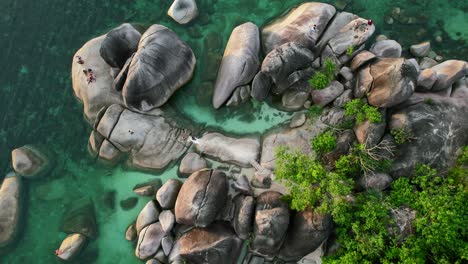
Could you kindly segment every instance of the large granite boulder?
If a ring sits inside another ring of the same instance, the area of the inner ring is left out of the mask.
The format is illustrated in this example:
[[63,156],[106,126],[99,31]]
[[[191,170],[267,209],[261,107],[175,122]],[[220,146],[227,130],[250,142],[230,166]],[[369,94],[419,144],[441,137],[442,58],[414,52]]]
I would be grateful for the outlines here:
[[213,97],[213,107],[218,108],[225,103],[226,103],[233,93],[236,88],[250,83],[253,79],[258,70],[260,63],[259,59],[260,43],[259,28],[254,24],[249,22],[238,26],[233,30],[226,46],[216,82],[215,85]]
[[[335,14],[336,11],[334,7],[328,4],[315,2],[303,3],[298,7],[293,9],[283,16],[275,20],[263,28],[262,32],[262,36],[265,54],[269,53],[270,51],[283,44],[289,42],[295,42],[307,48],[312,49],[319,38],[325,30],[329,22]],[[315,31],[313,29],[315,24]]]
[[20,227],[18,225],[20,224],[21,210],[22,188],[21,177],[12,172],[7,175],[4,179],[1,185],[0,190],[0,247],[4,247],[8,245],[13,242],[16,237],[18,231]]
[[107,33],[102,43],[99,51],[101,56],[104,60],[108,64],[112,67],[121,69],[124,65],[128,58],[135,52],[136,52],[141,35],[131,24],[125,23],[120,26],[114,29]]
[[186,139],[188,135],[187,132],[170,123],[158,113],[154,112],[142,114],[126,109],[119,105],[112,105],[104,111],[101,118],[97,119],[94,131],[98,133],[120,152],[130,154],[128,162],[133,166],[137,168],[158,170],[164,168],[172,162],[179,159],[183,155],[190,145]]
[[196,60],[191,48],[183,41],[170,29],[161,25],[154,24],[142,36],[138,46],[138,50],[135,54],[129,67],[127,78],[124,86],[122,92],[124,99],[125,105],[143,111],[147,111],[162,106],[170,97],[175,91],[181,87],[191,79],[194,71]]
[[431,91],[439,91],[450,88],[451,85],[456,81],[467,75],[468,75],[468,63],[464,61],[458,60],[449,60],[437,65],[436,65],[431,68],[433,72],[435,72],[437,80],[432,87]]
[[259,255],[269,257],[276,256],[286,236],[290,219],[290,214],[288,206],[281,198],[282,194],[274,191],[266,191],[258,196],[255,212],[254,232],[254,238],[252,242],[250,250]]
[[82,199],[75,200],[67,207],[67,211],[64,215],[60,229],[62,232],[69,233],[78,233],[83,235],[91,239],[97,238],[98,232],[96,220],[94,204],[92,200],[88,198],[80,198]]
[[393,114],[389,125],[389,129],[404,129],[409,132],[414,139],[404,144],[398,145],[394,162],[390,173],[393,178],[403,176],[409,176],[414,168],[416,164],[427,164],[442,171],[452,165],[456,157],[455,153],[460,148],[468,144],[468,110],[467,97],[462,98],[450,97],[444,97],[429,93],[416,93],[403,105],[396,110]]
[[193,229],[181,237],[177,242],[178,252],[183,259],[184,263],[199,264],[215,263],[232,264],[236,263],[239,256],[242,244],[242,240],[238,238],[229,226],[222,222],[215,222],[207,228],[197,228]]
[[160,205],[163,209],[170,209],[174,208],[179,192],[183,184],[182,182],[176,179],[169,179],[158,191],[156,194],[156,199]]
[[204,154],[220,160],[224,162],[233,163],[245,167],[251,167],[250,162],[258,159],[260,152],[260,142],[258,138],[236,138],[228,137],[218,133],[207,133],[195,143],[195,146],[198,151]]
[[198,10],[197,5],[195,0],[175,0],[168,10],[167,14],[180,24],[186,24],[196,18],[198,14]]
[[368,99],[369,104],[378,107],[391,107],[401,103],[408,99],[413,94],[417,77],[417,71],[414,66],[403,58],[382,58],[370,66],[370,72],[373,80]]
[[183,175],[183,176],[192,174],[192,173],[202,169],[207,168],[207,161],[202,157],[198,154],[194,152],[191,152],[184,156],[184,157],[181,161],[179,168],[179,173]]
[[285,241],[279,255],[281,259],[288,261],[297,261],[309,253],[314,251],[321,245],[323,241],[327,239],[332,230],[332,219],[330,215],[321,214],[311,209],[307,209],[296,213],[294,216],[286,237]]
[[[106,63],[100,55],[100,48],[106,36],[104,35],[89,41],[75,53],[72,63],[72,84],[75,96],[84,104],[84,114],[88,122],[92,125],[100,110],[113,104],[123,104],[123,100],[119,91],[113,89],[113,77],[110,72],[111,66]],[[88,69],[92,69],[96,77],[96,81],[88,83],[87,76],[82,71]],[[76,62],[76,56],[80,56],[84,62],[84,64],[80,64]]]
[[135,251],[135,255],[140,259],[145,260],[156,254],[161,245],[161,241],[166,235],[162,228],[161,224],[159,223],[154,223],[147,226],[141,230],[136,247]]
[[15,172],[22,176],[26,178],[37,178],[45,175],[52,167],[52,163],[50,159],[50,155],[48,155],[44,152],[37,148],[31,145],[25,145],[25,146],[15,149],[11,152],[12,158],[12,165]]
[[66,237],[62,242],[59,248],[56,252],[57,257],[63,260],[68,261],[72,260],[78,256],[79,255],[86,244],[87,241],[86,236],[83,235],[78,233],[74,233],[76,234],[71,234]]
[[175,208],[176,223],[202,227],[206,227],[211,224],[222,209],[226,202],[228,191],[228,183],[226,175],[223,172],[215,170],[204,170],[193,173],[183,184],[176,201]]

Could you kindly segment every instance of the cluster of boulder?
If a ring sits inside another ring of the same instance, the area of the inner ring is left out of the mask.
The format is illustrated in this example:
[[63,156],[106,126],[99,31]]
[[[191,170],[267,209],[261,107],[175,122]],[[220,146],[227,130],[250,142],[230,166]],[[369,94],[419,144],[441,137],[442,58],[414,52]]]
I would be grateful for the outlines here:
[[13,150],[11,154],[13,171],[7,174],[4,178],[0,186],[0,247],[5,247],[14,243],[21,228],[20,226],[23,213],[23,202],[25,198],[23,178],[30,180],[38,179],[48,174],[53,167],[54,163],[48,150],[41,146],[27,145]]
[[275,256],[287,261],[297,261],[317,249],[330,234],[332,225],[331,217],[309,210],[302,212],[292,212],[281,198],[282,194],[275,191],[266,191],[258,195],[254,195],[251,187],[247,182],[242,192],[235,188],[224,172],[214,169],[202,169],[191,174],[184,183],[174,179],[168,180],[156,193],[153,200],[149,201],[141,211],[134,223],[129,226],[126,232],[126,239],[135,243],[135,256],[150,263],[237,263],[244,241],[250,240],[249,253],[245,258],[245,263],[258,263],[250,260],[256,256],[272,260]]

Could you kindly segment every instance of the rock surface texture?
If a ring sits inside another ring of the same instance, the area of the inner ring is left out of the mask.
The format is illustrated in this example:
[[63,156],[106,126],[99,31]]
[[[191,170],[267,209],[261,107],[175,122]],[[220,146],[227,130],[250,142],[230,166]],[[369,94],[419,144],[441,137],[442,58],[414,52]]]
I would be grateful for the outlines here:
[[198,13],[198,10],[197,5],[195,0],[175,0],[168,10],[167,14],[180,24],[186,24],[190,22],[197,17]]

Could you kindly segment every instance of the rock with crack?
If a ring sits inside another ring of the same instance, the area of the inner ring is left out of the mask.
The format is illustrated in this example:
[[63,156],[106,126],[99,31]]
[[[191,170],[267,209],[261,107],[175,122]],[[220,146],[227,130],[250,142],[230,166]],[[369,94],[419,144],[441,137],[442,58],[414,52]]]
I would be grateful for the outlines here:
[[198,13],[198,10],[197,5],[195,0],[175,0],[168,10],[167,14],[180,24],[186,24],[190,22],[197,17]]
[[204,170],[193,173],[183,184],[176,201],[175,209],[176,223],[202,227],[208,227],[215,219],[218,214],[222,209],[226,202],[229,187],[226,175],[223,172],[215,170]]
[[153,256],[158,250],[160,248],[162,239],[164,238],[166,234],[163,230],[161,225],[158,221],[158,223],[154,223],[147,226],[141,230],[136,247],[135,252],[136,257],[143,260],[147,259]]
[[369,104],[378,107],[391,107],[401,103],[408,99],[413,94],[417,77],[417,72],[413,64],[410,63],[403,58],[382,58],[370,66],[370,73],[372,77],[372,84],[369,95],[367,96]]
[[11,172],[4,178],[0,188],[0,248],[7,246],[12,243],[15,239],[18,232],[20,228],[19,224],[20,224],[22,205],[22,186],[21,177],[13,172]]
[[33,179],[41,177],[48,173],[53,166],[53,163],[50,156],[52,156],[48,152],[32,145],[25,145],[25,146],[15,149],[11,152],[12,158],[12,166],[16,173],[17,173],[23,177],[30,179]]
[[248,22],[234,28],[228,41],[226,46],[214,89],[213,100],[213,105],[216,109],[228,101],[236,88],[249,84],[253,79],[258,70],[260,63],[259,59],[260,43],[259,29],[255,24]]
[[[113,78],[110,73],[111,68],[100,55],[100,48],[107,35],[104,35],[89,41],[75,53],[72,64],[72,84],[75,96],[83,103],[84,109],[84,114],[87,120],[91,124],[93,124],[100,110],[114,104],[123,104],[123,100],[121,94],[113,88]],[[92,69],[96,80],[88,83],[87,75],[82,71]],[[77,63],[76,56],[80,56],[84,62],[84,64]]]
[[59,248],[56,252],[57,257],[61,259],[66,261],[70,261],[77,257],[86,244],[86,238],[85,236],[81,234],[75,233],[76,234],[71,234],[66,237],[62,242]]
[[266,54],[285,43],[290,42],[295,42],[309,49],[312,49],[319,38],[325,30],[329,22],[336,13],[336,9],[332,6],[328,4],[315,2],[310,2],[308,3],[304,3],[288,12],[286,15],[275,20],[271,23],[265,26],[262,31],[262,37],[264,48],[264,53]]
[[114,29],[107,33],[103,41],[99,50],[100,56],[112,67],[120,69],[122,68],[129,57],[135,52],[136,52],[141,35],[139,31],[134,28],[131,24],[125,23],[120,26]]
[[444,97],[429,93],[415,93],[407,102],[400,106],[394,111],[388,128],[397,130],[404,129],[411,132],[411,139],[404,144],[398,145],[393,164],[390,173],[393,178],[411,175],[416,164],[426,164],[439,170],[443,170],[452,165],[456,157],[455,153],[460,148],[468,144],[468,109],[467,98]]
[[141,38],[136,52],[130,64],[126,81],[123,87],[122,93],[125,105],[142,111],[147,111],[161,106],[167,102],[174,92],[181,87],[191,79],[194,71],[196,60],[191,48],[183,41],[171,30],[164,26],[155,24],[148,28]]
[[236,164],[243,167],[250,167],[250,161],[258,159],[260,152],[260,142],[258,138],[248,137],[250,138],[236,138],[228,137],[218,133],[208,133],[196,141],[195,146],[198,151],[204,154],[225,162]]
[[131,154],[128,161],[133,167],[151,170],[159,170],[164,168],[174,161],[178,159],[183,155],[190,145],[185,138],[188,136],[186,132],[169,123],[165,118],[155,111],[145,114],[138,113],[124,108],[119,105],[112,105],[104,111],[101,118],[97,119],[94,133],[98,133],[104,138],[119,152]]
[[254,233],[254,238],[251,245],[250,250],[256,254],[270,258],[277,254],[281,246],[286,235],[290,219],[290,214],[288,204],[281,199],[282,193],[271,191],[267,191],[258,196],[255,212]]
[[215,222],[207,228],[197,228],[193,229],[181,237],[176,243],[175,247],[183,260],[188,263],[198,264],[215,263],[232,264],[236,263],[241,251],[242,240],[236,236],[230,227],[223,222]]
[[296,212],[293,218],[284,243],[280,251],[279,256],[282,259],[288,261],[298,261],[309,253],[317,249],[328,237],[332,230],[332,219],[330,215],[320,213],[310,208],[300,212]]

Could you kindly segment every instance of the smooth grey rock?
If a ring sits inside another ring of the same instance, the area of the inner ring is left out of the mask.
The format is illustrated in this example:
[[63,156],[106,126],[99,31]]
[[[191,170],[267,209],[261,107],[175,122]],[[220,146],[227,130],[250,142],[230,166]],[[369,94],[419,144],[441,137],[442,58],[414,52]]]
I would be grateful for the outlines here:
[[101,145],[100,147],[99,154],[98,154],[100,159],[110,163],[111,164],[117,164],[121,157],[121,152],[110,142],[106,139],[105,139]]
[[369,25],[367,20],[362,18],[358,18],[351,21],[340,29],[340,31],[333,38],[329,40],[328,45],[332,50],[337,57],[346,53],[349,47],[357,48],[366,42],[369,37],[373,34],[375,30],[375,24]]
[[339,96],[344,92],[344,87],[340,82],[336,81],[332,81],[328,86],[323,89],[319,90],[314,88],[311,92],[312,100],[314,104],[322,107],[327,105],[337,98]]
[[250,161],[258,159],[260,152],[260,142],[258,138],[234,138],[225,136],[219,133],[207,133],[201,138],[197,140],[199,142],[195,146],[197,151],[220,160],[224,162],[236,164],[243,167],[250,167]]
[[163,251],[166,256],[170,256],[169,255],[173,247],[174,241],[173,237],[169,235],[169,236],[164,237],[161,242],[161,244]]
[[[328,4],[315,2],[310,2],[308,3],[304,3],[288,12],[286,15],[275,20],[271,23],[265,26],[262,30],[262,36],[264,48],[264,53],[267,54],[272,50],[285,43],[293,41],[307,48],[312,49],[320,36],[325,30],[329,22],[336,13],[336,9],[332,6]],[[312,30],[315,24],[316,26],[316,30]]]
[[437,76],[437,80],[434,84],[431,90],[434,91],[440,91],[448,88],[456,81],[467,75],[468,75],[468,63],[464,61],[458,60],[449,60],[434,66],[431,68]]
[[361,98],[365,96],[370,90],[372,86],[373,81],[374,81],[373,77],[371,73],[371,68],[372,67],[368,66],[367,67],[360,69],[357,75],[357,76],[356,84],[353,90],[353,94],[354,98]]
[[423,70],[430,68],[438,64],[437,61],[434,60],[428,57],[423,57],[425,58],[422,58],[419,64],[420,65],[420,69]]
[[370,189],[375,189],[381,191],[382,191],[386,189],[390,186],[393,181],[393,180],[388,174],[384,173],[373,173],[369,175],[365,175],[360,178],[357,183],[359,188],[367,190]]
[[165,232],[163,231],[160,223],[152,223],[141,230],[136,247],[135,252],[136,257],[142,260],[148,259],[154,255],[158,250],[160,248],[163,237],[165,237]]
[[417,72],[413,65],[402,58],[381,58],[377,63],[370,65],[370,71],[373,78],[372,88],[369,95],[367,96],[369,104],[378,107],[391,107],[403,102],[409,98],[413,93],[415,89],[415,84],[417,77]]
[[233,106],[237,106],[245,102],[247,102],[250,97],[250,86],[248,85],[243,85],[245,86],[240,86],[235,89],[232,95],[226,104],[226,106],[232,107]]
[[393,236],[399,238],[399,241],[402,241],[410,235],[414,234],[416,231],[415,225],[416,215],[417,212],[407,207],[399,207],[390,211],[390,216],[394,221],[394,225],[397,229],[396,232],[389,228]]
[[146,32],[142,35],[137,51],[132,59],[126,81],[122,91],[125,105],[130,108],[134,108],[143,111],[147,111],[161,106],[167,102],[173,93],[181,87],[191,79],[194,71],[196,60],[191,48],[183,41],[171,30],[164,26],[155,24],[148,28]]
[[170,209],[174,208],[179,192],[183,184],[182,182],[176,179],[169,179],[158,191],[156,194],[156,199],[161,207],[164,209]]
[[307,100],[309,99],[310,95],[308,92],[291,90],[290,91],[286,91],[283,95],[281,100],[283,108],[289,111],[293,111],[301,109],[304,105]]
[[86,238],[85,236],[81,234],[76,233],[74,234],[69,234],[62,242],[58,250],[59,250],[57,256],[59,258],[63,260],[68,261],[72,260],[77,257],[83,248],[86,243]]
[[128,241],[135,241],[138,236],[136,231],[135,224],[133,223],[127,227],[125,234],[125,239]]
[[454,83],[453,88],[451,95],[451,97],[465,99],[465,100],[468,99],[468,79],[465,77]]
[[455,153],[460,147],[465,146],[468,142],[468,135],[466,132],[468,128],[468,106],[465,98],[444,97],[428,93],[415,93],[405,104],[400,107],[393,114],[389,125],[389,129],[407,129],[416,140],[412,140],[403,144],[397,146],[396,154],[390,173],[393,178],[410,175],[416,164],[426,164],[434,168],[442,171],[453,164],[456,157]]
[[155,195],[162,185],[162,181],[159,179],[155,179],[142,183],[140,183],[134,186],[133,188],[133,192],[141,196],[151,196]]
[[302,126],[306,121],[306,117],[305,113],[301,112],[296,112],[291,119],[289,126],[290,128],[294,128]]
[[167,234],[169,234],[174,226],[175,224],[175,217],[172,211],[168,210],[163,210],[159,215],[159,221],[161,224],[162,230]]
[[381,109],[380,112],[382,114],[382,118],[381,122],[371,123],[368,119],[362,122],[354,127],[354,131],[357,139],[360,144],[364,144],[369,148],[374,146],[378,144],[384,135],[386,127],[386,120],[385,116],[386,112],[385,109]]
[[429,41],[428,41],[413,45],[410,46],[410,53],[417,57],[424,57],[428,55],[430,50],[431,46]]
[[221,222],[215,222],[207,228],[196,228],[190,231],[180,238],[178,242],[178,252],[183,259],[188,263],[197,264],[215,263],[232,264],[236,263],[240,253],[242,242],[242,240],[237,237],[230,227]]
[[145,206],[138,215],[135,226],[137,232],[140,236],[141,231],[146,227],[153,223],[157,222],[159,217],[160,211],[159,206],[154,202],[156,201],[150,200]]
[[314,53],[317,54],[321,51],[328,42],[331,39],[338,34],[341,29],[351,21],[358,18],[359,17],[351,13],[345,12],[339,12],[334,16],[332,20],[329,24],[320,38],[319,42],[315,45],[314,49]]
[[234,28],[228,41],[223,57],[215,85],[213,97],[213,106],[217,109],[227,101],[236,88],[247,84],[251,82],[257,72],[260,65],[259,57],[260,47],[260,42],[259,29],[255,24],[248,22]]
[[[111,67],[101,58],[99,51],[106,36],[104,35],[97,38],[92,39],[85,44],[74,54],[72,64],[72,84],[75,96],[83,103],[84,114],[88,123],[93,124],[100,110],[114,104],[123,104],[123,100],[120,92],[113,89],[113,78],[110,73]],[[92,68],[97,80],[88,84],[87,78],[83,71],[88,69],[91,64]],[[76,56],[80,56],[84,60],[85,64],[78,64],[76,61]]]
[[234,199],[235,210],[234,214],[234,218],[232,222],[232,225],[238,237],[244,240],[248,239],[249,236],[252,230],[254,220],[255,206],[255,199],[251,196],[238,195]]
[[47,154],[43,152],[38,148],[32,145],[27,145],[15,149],[11,152],[12,166],[16,173],[17,173],[23,177],[30,179],[38,178],[43,176],[49,172],[53,165],[51,159]]
[[414,58],[410,58],[412,59],[408,59],[407,62],[412,64],[416,70],[416,71],[419,75],[420,69],[419,65],[416,59]]
[[162,248],[160,248],[156,253],[154,257],[152,258],[160,262],[161,263],[167,264],[169,263],[167,257],[164,252]]
[[437,74],[431,68],[423,70],[418,77],[416,91],[425,92],[429,92],[437,80]]
[[334,100],[333,105],[333,106],[344,107],[346,103],[352,100],[353,98],[352,90],[348,90],[350,89],[346,90],[339,96]]
[[12,172],[11,172],[4,178],[0,188],[0,248],[7,246],[13,242],[16,238],[20,226],[22,203],[22,186],[21,177]]
[[285,238],[289,224],[290,216],[288,205],[281,198],[282,194],[272,191],[266,191],[258,196],[257,203],[255,211],[254,238],[251,245],[251,251],[262,256],[276,256]]
[[354,79],[354,75],[352,71],[349,67],[348,67],[345,66],[340,69],[339,74],[340,75],[347,81],[352,81],[350,80]]
[[324,215],[317,212],[312,209],[308,209],[296,213],[294,216],[286,237],[285,241],[279,253],[280,258],[287,261],[298,261],[307,254],[317,249],[328,237],[332,230],[332,219],[330,215]]
[[191,225],[201,227],[207,227],[212,223],[225,204],[227,198],[228,188],[228,183],[226,175],[223,172],[215,170],[204,170],[193,173],[184,183],[177,198],[175,209],[176,222],[180,224]]
[[198,154],[194,152],[192,152],[186,155],[182,160],[179,167],[179,172],[184,175],[189,175],[196,171],[206,168],[207,168],[207,163],[205,159],[203,158]]
[[345,111],[343,108],[339,107],[331,107],[333,108],[325,109],[324,111],[320,117],[320,121],[329,126],[336,126],[342,124],[347,118],[345,115]]
[[120,91],[122,90],[126,80],[131,62],[133,58],[134,54],[132,54],[127,60],[120,71],[119,71],[118,75],[114,78],[113,83],[113,88],[118,91]]
[[377,57],[386,58],[397,58],[401,57],[402,52],[402,48],[400,44],[394,40],[383,40],[375,43],[374,43],[370,49],[370,52],[374,53]]
[[177,22],[180,24],[186,24],[196,18],[198,14],[198,10],[197,5],[195,0],[175,0],[168,10],[167,14]]
[[[112,67],[122,69],[122,68],[129,57],[137,50],[141,35],[130,23],[125,23],[112,30],[106,34],[104,40],[103,40],[99,50],[100,55],[104,60],[108,64]],[[86,58],[85,60],[85,64],[87,64]]]
[[265,100],[268,96],[272,85],[272,81],[270,77],[260,71],[254,78],[253,81],[252,85],[251,96],[255,99],[259,101],[261,101]]
[[252,195],[252,189],[249,183],[249,182],[248,178],[244,175],[238,175],[234,180],[234,181],[231,185],[232,188],[237,191],[243,194],[248,195]]
[[376,58],[376,55],[370,51],[364,50],[360,52],[355,56],[354,56],[351,62],[350,68],[354,71],[358,70],[360,67],[373,60]]

